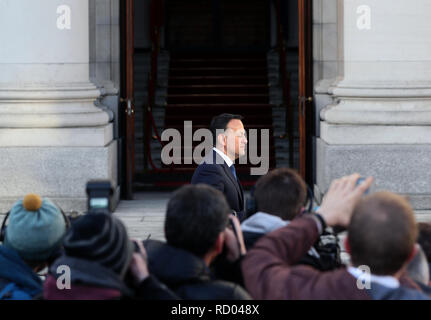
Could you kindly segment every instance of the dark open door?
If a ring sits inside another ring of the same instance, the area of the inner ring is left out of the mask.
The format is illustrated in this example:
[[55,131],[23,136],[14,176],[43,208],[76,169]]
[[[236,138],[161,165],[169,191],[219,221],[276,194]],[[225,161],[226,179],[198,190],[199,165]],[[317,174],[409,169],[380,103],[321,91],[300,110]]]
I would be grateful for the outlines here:
[[231,51],[258,50],[263,51],[269,49],[270,37],[269,19],[270,15],[270,1],[266,0],[166,0],[166,42],[169,50],[198,51],[212,51],[216,50]]
[[121,0],[121,81],[121,91],[120,120],[122,125],[123,143],[122,153],[124,177],[123,187],[125,192],[122,194],[128,199],[133,199],[133,183],[135,168],[135,151],[134,144],[135,138],[134,119],[135,115],[134,96],[134,23],[134,0]]
[[312,183],[312,158],[311,154],[312,150],[313,122],[313,84],[313,74],[312,67],[313,63],[312,56],[312,0],[298,0],[299,20],[299,125],[300,147],[300,159],[299,170],[302,177],[310,184]]

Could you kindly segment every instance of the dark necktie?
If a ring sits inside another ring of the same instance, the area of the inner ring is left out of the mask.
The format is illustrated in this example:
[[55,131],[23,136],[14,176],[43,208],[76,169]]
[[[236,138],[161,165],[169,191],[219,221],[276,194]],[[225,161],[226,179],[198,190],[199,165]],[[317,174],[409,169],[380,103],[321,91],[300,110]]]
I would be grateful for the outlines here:
[[237,178],[236,171],[234,165],[233,164],[229,167],[231,171],[235,178],[236,180]]

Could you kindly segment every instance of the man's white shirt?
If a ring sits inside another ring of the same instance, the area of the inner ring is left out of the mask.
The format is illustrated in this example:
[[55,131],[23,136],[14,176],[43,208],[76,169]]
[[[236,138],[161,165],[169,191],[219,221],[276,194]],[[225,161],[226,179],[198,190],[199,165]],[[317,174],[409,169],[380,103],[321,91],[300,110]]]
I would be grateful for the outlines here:
[[[366,275],[370,281],[370,282],[379,284],[386,287],[395,289],[399,287],[400,285],[399,281],[395,277],[389,276],[381,276],[370,274]],[[363,271],[357,268],[353,267],[350,267],[347,269],[350,274],[357,279],[361,278],[362,280],[365,276]]]
[[231,167],[233,164],[233,162],[228,156],[218,149],[214,147],[213,146],[213,150],[219,154],[224,160],[228,166],[229,167]]

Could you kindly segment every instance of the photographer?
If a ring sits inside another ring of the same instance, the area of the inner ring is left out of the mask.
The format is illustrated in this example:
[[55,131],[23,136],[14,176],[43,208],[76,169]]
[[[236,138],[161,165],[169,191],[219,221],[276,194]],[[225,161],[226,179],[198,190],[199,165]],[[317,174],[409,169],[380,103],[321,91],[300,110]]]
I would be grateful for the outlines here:
[[16,202],[2,223],[0,239],[3,243],[0,247],[0,300],[26,300],[39,298],[42,293],[43,283],[37,273],[48,266],[50,262],[60,249],[63,238],[66,232],[67,222],[60,209],[47,198],[43,199],[35,194],[27,194],[24,199]]
[[[176,299],[178,297],[148,273],[146,261],[146,253],[142,244],[129,240],[126,229],[121,221],[112,215],[103,213],[95,214],[89,213],[77,219],[72,225],[63,242],[64,252],[52,265],[44,285],[43,299],[54,300],[100,300],[123,299]],[[69,272],[64,273],[64,267],[69,267]],[[65,283],[70,282],[70,287]],[[59,287],[59,282],[64,288]]]
[[[356,174],[333,181],[317,214],[301,217],[294,220],[287,226],[270,233],[260,239],[244,258],[242,266],[246,287],[253,297],[257,299],[428,299],[411,279],[406,276],[405,269],[414,252],[417,230],[413,211],[408,203],[403,197],[387,192],[382,192],[360,198],[373,182],[371,177],[357,187],[356,184],[360,176]],[[311,246],[315,242],[326,225],[332,226],[348,227],[348,237],[346,241],[346,249],[351,254],[352,265],[348,268],[341,267],[333,271],[322,272],[311,267],[297,264]],[[364,267],[368,268],[369,272],[364,274]]]
[[237,218],[229,215],[230,209],[223,194],[211,186],[199,184],[184,186],[175,192],[168,203],[165,224],[165,235],[167,243],[149,240],[145,244],[148,255],[150,272],[163,282],[179,296],[184,299],[197,300],[237,300],[250,299],[249,295],[240,285],[215,277],[209,267],[223,252],[228,260],[235,262],[245,253],[245,248],[239,233],[237,238],[233,231],[228,227],[231,223],[236,226],[236,230],[240,230],[239,222]]
[[[248,250],[265,234],[286,226],[294,219],[299,216],[305,211],[304,207],[307,199],[307,188],[305,182],[298,173],[294,170],[286,168],[279,168],[271,171],[257,180],[251,205],[256,212],[243,222],[241,226],[244,236],[245,244]],[[310,265],[322,271],[334,269],[340,266],[340,250],[336,236],[332,235],[331,242],[327,241],[331,237],[322,235],[304,256],[300,262],[301,263]],[[324,240],[328,242],[324,246],[322,243]],[[312,202],[311,198],[307,201]]]

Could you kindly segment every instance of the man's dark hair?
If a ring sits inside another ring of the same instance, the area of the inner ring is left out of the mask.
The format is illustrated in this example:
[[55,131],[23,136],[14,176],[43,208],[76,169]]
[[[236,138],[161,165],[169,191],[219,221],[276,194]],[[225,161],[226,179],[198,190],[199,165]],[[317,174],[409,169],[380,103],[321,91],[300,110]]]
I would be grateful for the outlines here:
[[295,170],[287,168],[278,168],[280,169],[275,169],[258,179],[255,188],[254,194],[256,201],[256,207],[258,211],[264,212],[273,215],[278,216],[284,220],[291,220],[299,213],[301,208],[305,203],[307,190],[306,185],[302,178]]
[[413,211],[407,199],[401,196],[388,192],[380,192],[362,198],[355,208],[352,217],[348,230],[348,239],[351,251],[351,258],[354,266],[358,266],[365,265],[369,267],[372,274],[381,275],[392,275],[399,271],[411,254],[417,239],[418,232]]
[[210,186],[202,184],[183,186],[173,194],[168,204],[164,228],[166,240],[169,245],[186,250],[202,258],[214,245],[219,234],[226,228],[230,209],[224,196],[221,192]]
[[418,225],[419,233],[417,242],[420,244],[423,250],[428,261],[429,262],[431,262],[431,224],[429,223],[419,223]]
[[216,146],[217,138],[217,130],[226,130],[227,128],[228,123],[232,120],[243,120],[243,118],[241,115],[237,115],[224,113],[224,114],[219,115],[212,118],[210,125],[210,130],[212,134],[213,138],[213,145]]
[[417,245],[417,251],[412,260],[408,263],[406,271],[408,276],[417,283],[424,284],[422,285],[428,286],[429,282],[429,265],[427,259],[423,250],[420,245]]

